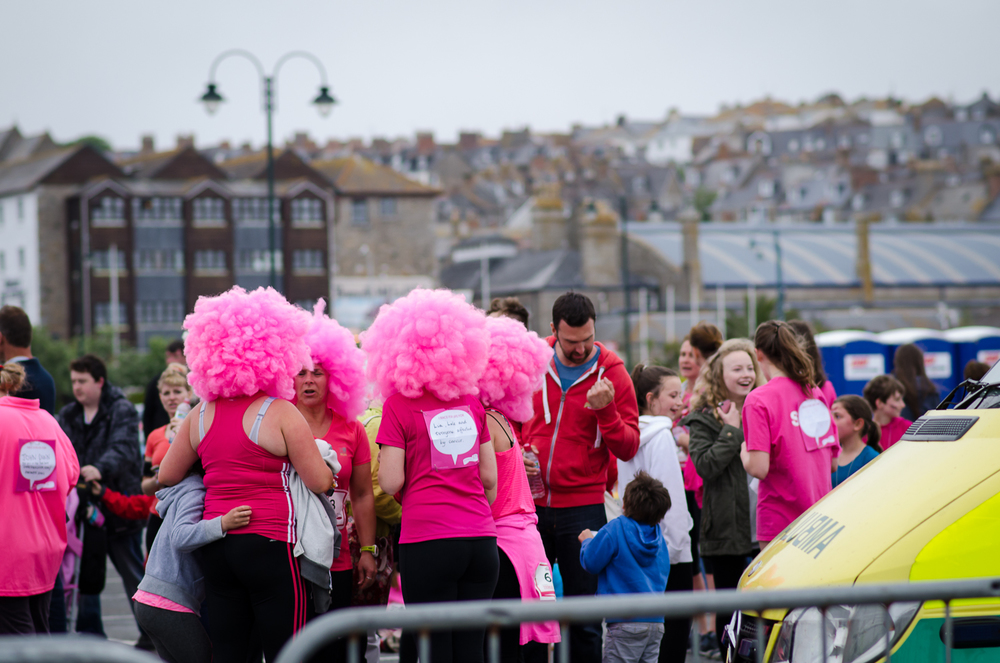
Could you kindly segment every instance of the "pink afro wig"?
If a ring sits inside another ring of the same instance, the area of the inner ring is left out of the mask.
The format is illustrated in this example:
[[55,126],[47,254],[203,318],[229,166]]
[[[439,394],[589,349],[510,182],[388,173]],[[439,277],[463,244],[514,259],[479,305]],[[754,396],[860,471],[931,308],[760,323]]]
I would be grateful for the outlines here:
[[486,368],[479,381],[479,396],[484,406],[497,408],[512,420],[524,423],[533,415],[532,394],[541,388],[547,368],[553,357],[553,349],[534,332],[528,332],[519,321],[506,317],[487,318],[487,329],[490,334],[489,356]]
[[327,406],[334,411],[347,419],[355,419],[365,410],[367,383],[364,370],[365,357],[363,352],[358,348],[351,332],[323,313],[326,303],[321,298],[315,306],[312,323],[305,340],[309,348],[313,362],[327,373],[328,383]]
[[309,350],[304,339],[310,325],[310,315],[292,305],[280,294],[271,288],[259,288],[249,293],[237,286],[215,297],[199,297],[193,312],[186,317],[183,326],[188,332],[185,344],[185,355],[190,370],[188,379],[195,393],[204,400],[249,396],[262,391],[271,396],[290,400],[295,397],[293,376],[305,365],[312,368]]
[[478,381],[486,365],[489,342],[485,315],[458,295],[446,290],[415,289],[406,296],[383,306],[369,329],[361,335],[362,348],[368,357],[367,375],[383,400],[398,392],[409,398],[419,397],[425,389],[441,399],[448,401],[463,395],[476,395]]

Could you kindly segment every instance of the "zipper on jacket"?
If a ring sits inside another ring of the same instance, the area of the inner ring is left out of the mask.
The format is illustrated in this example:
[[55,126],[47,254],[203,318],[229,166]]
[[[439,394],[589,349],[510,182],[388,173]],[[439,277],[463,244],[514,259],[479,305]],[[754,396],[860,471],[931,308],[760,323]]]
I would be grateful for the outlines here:
[[558,434],[566,396],[566,391],[561,391],[560,403],[556,419],[555,426],[550,447],[550,452],[546,475],[546,481],[548,492],[546,499],[546,506],[551,507],[551,498],[552,494],[551,485],[551,472],[555,445]]

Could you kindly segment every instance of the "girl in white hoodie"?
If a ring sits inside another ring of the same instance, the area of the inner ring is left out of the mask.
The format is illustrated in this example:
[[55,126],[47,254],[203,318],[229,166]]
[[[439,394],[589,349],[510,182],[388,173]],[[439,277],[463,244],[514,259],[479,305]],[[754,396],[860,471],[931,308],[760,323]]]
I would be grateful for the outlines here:
[[[672,506],[666,513],[660,524],[669,551],[671,567],[666,591],[691,591],[693,573],[690,534],[693,522],[687,508],[684,490],[684,482],[678,458],[676,442],[671,431],[683,407],[683,391],[680,378],[675,371],[664,367],[638,364],[631,373],[639,409],[640,446],[635,456],[629,461],[618,460],[619,493],[623,494],[626,487],[640,470],[663,483],[670,494]],[[665,631],[661,642],[660,661],[684,662],[691,623],[690,619],[665,620]]]

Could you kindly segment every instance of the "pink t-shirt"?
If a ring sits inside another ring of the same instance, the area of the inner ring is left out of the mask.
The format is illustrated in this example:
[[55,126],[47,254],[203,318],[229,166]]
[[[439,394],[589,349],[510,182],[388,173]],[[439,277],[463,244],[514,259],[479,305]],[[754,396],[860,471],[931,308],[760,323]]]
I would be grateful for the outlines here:
[[[535,506],[523,461],[522,449],[519,444],[516,433],[514,433],[511,449],[496,453],[497,465],[497,496],[491,506],[491,510],[494,520],[517,514],[536,514]],[[501,417],[513,429],[506,417],[496,410],[492,410],[493,415],[487,415]]]
[[334,492],[335,507],[337,514],[337,526],[341,533],[342,541],[340,556],[333,561],[331,572],[343,571],[352,569],[350,546],[348,545],[347,522],[345,504],[350,488],[353,467],[371,463],[371,453],[364,427],[356,420],[348,420],[336,413],[330,412],[334,415],[331,427],[322,439],[328,442],[336,453],[342,469],[336,478],[337,486]]
[[903,435],[912,423],[911,421],[901,417],[895,417],[885,426],[881,427],[880,446],[885,450],[894,445]]
[[820,388],[822,395],[822,399],[828,408],[832,408],[833,403],[836,401],[837,395],[831,381],[828,378]]
[[4,552],[4,563],[0,565],[0,596],[11,597],[31,596],[52,590],[67,544],[66,501],[79,476],[80,468],[77,456],[72,444],[52,415],[40,408],[38,399],[23,399],[9,396],[0,399],[0,526],[0,544]]
[[470,396],[464,396],[452,401],[443,401],[426,392],[422,396],[411,400],[397,393],[386,400],[376,442],[381,445],[405,449],[405,479],[401,492],[403,506],[400,543],[413,543],[439,539],[496,536],[493,518],[479,474],[478,457],[479,445],[490,440],[483,407],[478,400]]
[[164,597],[142,590],[138,590],[132,597],[134,601],[153,607],[176,612],[182,612],[196,614],[201,614],[189,608]]
[[788,377],[775,377],[765,385],[753,391],[747,396],[742,412],[743,428],[748,450],[769,452],[770,462],[768,474],[760,483],[757,507],[757,523],[758,541],[771,541],[789,524],[832,489],[831,471],[832,460],[841,453],[836,426],[818,388],[813,388],[811,399],[807,399],[799,385]]

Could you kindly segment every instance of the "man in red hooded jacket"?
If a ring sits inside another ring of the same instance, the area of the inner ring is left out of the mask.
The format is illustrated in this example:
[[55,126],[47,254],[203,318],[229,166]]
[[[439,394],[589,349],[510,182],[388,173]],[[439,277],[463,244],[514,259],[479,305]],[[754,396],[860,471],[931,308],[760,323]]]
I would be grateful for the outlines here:
[[[579,533],[586,529],[595,531],[607,523],[603,497],[613,456],[627,461],[636,454],[639,445],[638,408],[630,375],[623,363],[613,352],[595,341],[595,309],[590,299],[582,294],[570,292],[559,297],[553,306],[552,335],[548,340],[556,351],[541,390],[533,395],[534,415],[522,427],[522,438],[525,444],[536,449],[543,479],[547,489],[545,497],[536,500],[538,526],[550,565],[558,560],[565,596],[596,595],[598,577],[583,570],[580,561]],[[600,623],[570,627],[570,659],[576,663],[600,663],[602,656]]]

